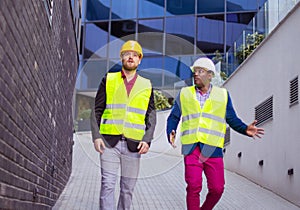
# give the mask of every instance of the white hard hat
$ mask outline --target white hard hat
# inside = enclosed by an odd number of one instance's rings
[[[198,59],[194,62],[193,66],[190,67],[194,73],[194,67],[201,67],[211,71],[216,75],[216,69],[214,64],[212,60],[208,58],[204,57]]]

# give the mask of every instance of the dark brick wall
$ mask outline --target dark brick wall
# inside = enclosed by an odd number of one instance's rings
[[[78,62],[76,43],[69,0],[54,0],[52,26],[50,26],[43,0],[0,0],[0,68],[1,72],[0,83],[1,92],[0,97],[0,200],[0,209],[51,209],[60,195],[68,180],[71,172],[73,136],[72,103],[72,98],[76,77]]]

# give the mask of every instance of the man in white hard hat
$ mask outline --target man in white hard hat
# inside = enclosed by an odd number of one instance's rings
[[[170,144],[176,148],[175,142],[176,130],[181,117],[182,119],[180,137],[182,145],[182,153],[184,156],[186,189],[187,193],[186,200],[188,210],[200,210],[200,194],[202,187],[202,172],[204,172],[207,180],[208,192],[206,199],[201,207],[201,210],[212,209],[217,203],[221,197],[224,189],[225,180],[224,179],[223,148],[226,129],[226,123],[237,132],[250,137],[261,137],[264,133],[264,129],[255,126],[257,121],[255,119],[251,124],[247,125],[238,118],[233,107],[228,91],[226,89],[217,87],[212,85],[211,81],[216,72],[214,63],[208,58],[200,58],[196,60],[191,68],[193,72],[194,86],[184,87],[180,92],[177,98],[167,121],[167,136]]]

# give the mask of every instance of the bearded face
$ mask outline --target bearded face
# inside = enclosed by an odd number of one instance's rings
[[[123,69],[128,71],[132,71],[137,69],[137,68],[140,63],[141,59],[138,53],[134,51],[127,51],[122,54],[122,61]]]

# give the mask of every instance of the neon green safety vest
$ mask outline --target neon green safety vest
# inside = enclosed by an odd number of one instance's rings
[[[205,102],[202,108],[201,107],[198,100],[197,101],[195,86],[186,87],[181,90],[180,96],[181,110],[182,114],[181,135],[181,140],[182,144],[191,144],[199,142],[209,145],[218,147],[223,148],[224,144],[224,140],[226,129],[226,123],[225,118],[228,95],[225,89],[213,86],[209,98]]]
[[[149,80],[142,77],[138,76],[132,89],[128,97],[127,92],[122,76],[120,71],[116,73],[107,73],[106,90],[106,107],[102,116],[100,127],[100,133],[110,135],[119,135],[123,134],[126,138],[130,138],[136,140],[142,140],[145,133],[145,116],[147,111],[150,98],[151,94],[152,86]]]

